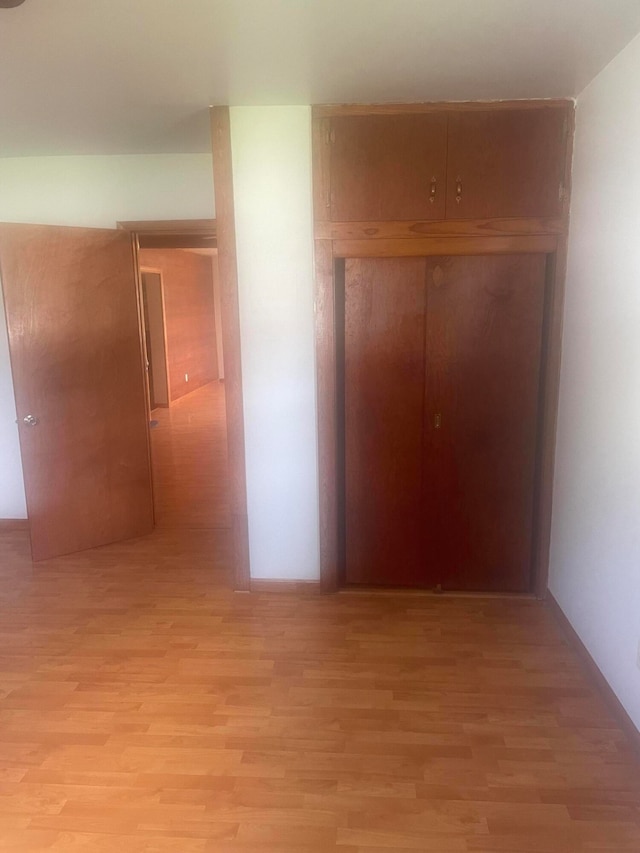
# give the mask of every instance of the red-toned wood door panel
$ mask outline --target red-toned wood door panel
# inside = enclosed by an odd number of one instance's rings
[[[429,558],[435,565],[439,581],[445,589],[527,591],[530,583],[540,372],[546,267],[545,255],[513,255],[428,258],[427,263],[426,390],[425,397],[425,516],[430,535]]]
[[[331,220],[337,221],[404,220],[443,220],[445,213],[447,142],[447,113],[422,114],[350,116],[334,117],[331,122]]]
[[[551,217],[559,215],[562,209],[560,190],[563,181],[566,143],[566,108],[550,107],[537,109],[512,110],[463,111],[450,113],[449,121],[446,218],[453,219],[528,217]]]
[[[146,534],[153,528],[153,513],[146,404],[133,250],[128,232],[9,224],[0,226],[0,269],[5,301],[33,557],[40,560]],[[38,423],[29,427],[23,420],[31,414]]]
[[[345,487],[346,583],[427,586],[431,583],[424,562],[422,498],[425,288],[425,259],[375,259],[347,260],[345,272]]]

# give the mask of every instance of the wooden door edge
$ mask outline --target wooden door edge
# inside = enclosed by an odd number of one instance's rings
[[[540,444],[537,462],[538,468],[538,492],[535,511],[536,515],[536,525],[534,530],[532,588],[538,598],[543,599],[546,595],[548,583],[552,518],[553,488],[555,467],[556,439],[560,386],[561,356],[567,250],[567,240],[565,236],[559,240],[558,251],[549,256],[548,307],[546,311],[543,374],[541,378]]]
[[[320,579],[322,592],[328,593],[337,591],[339,587],[338,488],[337,386],[336,377],[335,294],[335,263],[333,257],[331,240],[316,240],[315,245],[315,327],[318,451],[320,566]]]
[[[155,408],[170,408],[171,400],[171,381],[170,377],[169,364],[167,340],[166,315],[164,276],[162,269],[153,267],[143,264],[138,261],[140,277],[145,274],[155,274],[159,276],[160,280],[160,290],[162,314],[162,320],[164,344],[164,355],[166,378],[167,400],[167,404],[157,404]]]
[[[139,254],[139,244],[136,232],[131,232],[130,236],[131,242],[132,256],[136,293],[136,304],[138,315],[139,344],[141,353],[142,379],[146,404],[146,439],[149,480],[151,487],[151,503],[152,525],[151,530],[155,529],[156,520],[155,515],[155,499],[150,430],[151,411],[151,392],[148,373],[146,366],[147,349],[146,344],[146,334],[144,318],[144,308],[142,284],[142,277]]]
[[[251,584],[246,479],[243,396],[239,307],[232,161],[229,106],[214,106],[210,110],[218,257],[218,269],[221,303],[221,318],[225,371],[225,389],[232,539],[232,567],[235,590],[248,592]]]

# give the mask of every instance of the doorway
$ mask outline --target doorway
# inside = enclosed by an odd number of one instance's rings
[[[229,113],[228,107],[219,107],[212,110],[213,161],[216,205],[216,219],[161,221],[120,221],[117,227],[131,234],[138,249],[161,248],[217,249],[219,287],[214,296],[216,300],[217,343],[225,351],[218,360],[224,371],[224,396],[226,415],[227,454],[230,519],[231,561],[235,590],[250,590],[250,568],[244,436],[244,406],[243,402],[238,291],[231,170],[231,147]]]
[[[140,248],[139,253],[140,284],[147,370],[155,527],[178,528],[229,529],[230,523],[223,347],[221,337],[219,286],[216,248]]]

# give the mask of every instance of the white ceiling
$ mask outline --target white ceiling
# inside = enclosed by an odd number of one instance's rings
[[[574,96],[640,31],[640,0],[27,0],[22,7],[0,11],[0,155],[75,153],[197,152],[208,150],[207,106],[211,103],[271,104],[489,99]]]

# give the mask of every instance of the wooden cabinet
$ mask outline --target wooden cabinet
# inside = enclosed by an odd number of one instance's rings
[[[566,110],[555,107],[514,110],[462,111],[449,114],[446,218],[452,219],[482,219],[500,217],[552,217],[561,214],[566,141]]]
[[[567,129],[567,109],[563,105],[519,109],[468,109],[400,114],[344,115],[331,118],[328,130],[330,148],[329,177],[329,219],[334,222],[420,221],[501,218],[555,217],[562,213]]]
[[[313,108],[313,159],[316,268],[316,315],[320,489],[321,579],[327,592],[349,583],[481,591],[546,592],[551,520],[551,504],[574,106],[568,100],[502,103],[321,106]]]
[[[330,205],[331,219],[335,221],[355,221],[416,219],[431,220],[445,218],[445,185],[447,150],[447,116],[443,112],[405,115],[342,116],[332,119],[330,132],[331,146],[331,188]]]

